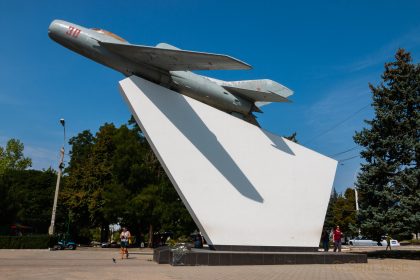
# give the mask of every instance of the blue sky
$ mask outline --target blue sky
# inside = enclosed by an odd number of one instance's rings
[[[415,62],[420,62],[420,1],[209,1],[0,1],[1,42],[0,47],[0,145],[4,145],[9,138],[19,138],[25,145],[25,153],[33,159],[33,167],[39,169],[57,166],[62,137],[62,129],[57,120],[66,118],[68,138],[87,128],[94,132],[104,123],[112,122],[118,125],[125,123],[131,116],[118,91],[117,82],[124,76],[76,54],[51,41],[47,35],[48,24],[54,19],[63,19],[87,27],[98,27],[109,30],[136,44],[155,45],[160,42],[166,42],[184,49],[228,54],[251,64],[253,71],[209,71],[201,73],[218,79],[231,80],[266,78],[280,82],[295,91],[292,104],[272,104],[264,107],[264,113],[259,118],[262,127],[279,135],[289,135],[296,131],[302,144],[323,154],[333,155],[356,147],[351,136],[365,125],[362,120],[372,118],[373,112],[369,106],[371,98],[367,83],[379,84],[384,62],[392,60],[397,48],[403,47],[410,51]],[[339,164],[334,185],[339,192],[352,185],[361,160],[357,157]],[[334,157],[339,160],[358,156],[358,148]]]

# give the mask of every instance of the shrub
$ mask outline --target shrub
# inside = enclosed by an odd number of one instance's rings
[[[0,249],[44,249],[53,247],[57,242],[57,238],[52,236],[46,235],[28,235],[26,236],[0,236]]]

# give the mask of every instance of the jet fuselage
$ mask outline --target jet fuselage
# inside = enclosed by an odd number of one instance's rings
[[[103,47],[99,42],[104,42],[124,44],[129,44],[127,41],[112,33],[101,29],[90,29],[75,24],[60,20],[55,20],[49,25],[48,34],[51,39],[69,49],[86,57],[120,72],[126,76],[136,75],[155,83],[168,88],[231,114],[235,115],[239,114],[245,116],[250,115],[255,107],[253,103],[230,92],[215,82],[205,76],[199,75],[189,71],[166,71],[150,65],[134,62]]]

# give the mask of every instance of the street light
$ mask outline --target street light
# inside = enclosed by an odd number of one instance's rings
[[[357,218],[359,215],[359,202],[358,191],[356,185],[353,186],[353,187],[355,195],[355,202],[356,212]],[[355,171],[354,176],[354,184],[356,184],[358,172],[360,168],[360,167]],[[359,226],[358,231],[359,236],[361,236],[361,230]]]
[[[65,127],[65,121],[62,117],[60,120],[60,124],[63,126],[64,132],[63,145],[61,149],[60,150],[60,156],[59,167],[58,171],[57,178],[55,193],[53,206],[51,219],[51,223],[48,231],[49,235],[53,235],[55,231],[55,224],[56,212],[58,196],[61,176],[63,168],[64,168],[64,158],[65,150],[64,150],[66,138]]]
[[[359,210],[358,195],[357,187],[355,186],[352,188],[354,189],[355,197],[356,214],[358,217],[359,213]],[[361,230],[359,226],[358,231],[359,236],[361,236]]]

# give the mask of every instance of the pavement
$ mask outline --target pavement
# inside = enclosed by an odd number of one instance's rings
[[[385,250],[386,248],[387,247],[379,246],[356,246],[342,245],[342,251],[347,253],[352,252],[368,252],[381,250]],[[392,250],[405,251],[420,251],[420,245],[405,245],[403,246],[394,246],[393,245]],[[323,252],[323,248],[319,248],[318,251]],[[329,251],[333,251],[333,247],[331,246],[329,250]]]
[[[0,250],[0,279],[40,279],[44,280],[57,279],[63,280],[70,279],[164,279],[245,279],[271,280],[278,279],[407,279],[417,279],[420,274],[420,261],[410,260],[384,259],[369,259],[367,264],[303,265],[250,266],[211,266],[175,267],[168,265],[157,264],[152,261],[152,251],[148,249],[131,249],[129,258],[121,260],[118,249],[87,248],[79,248],[74,251],[24,250]],[[116,263],[111,259],[116,258]]]
[[[386,247],[382,246],[346,246],[343,251],[352,252],[369,252],[381,250],[386,250]],[[396,246],[391,248],[391,250],[400,251],[420,251],[420,246],[416,245],[407,245],[403,246]]]

